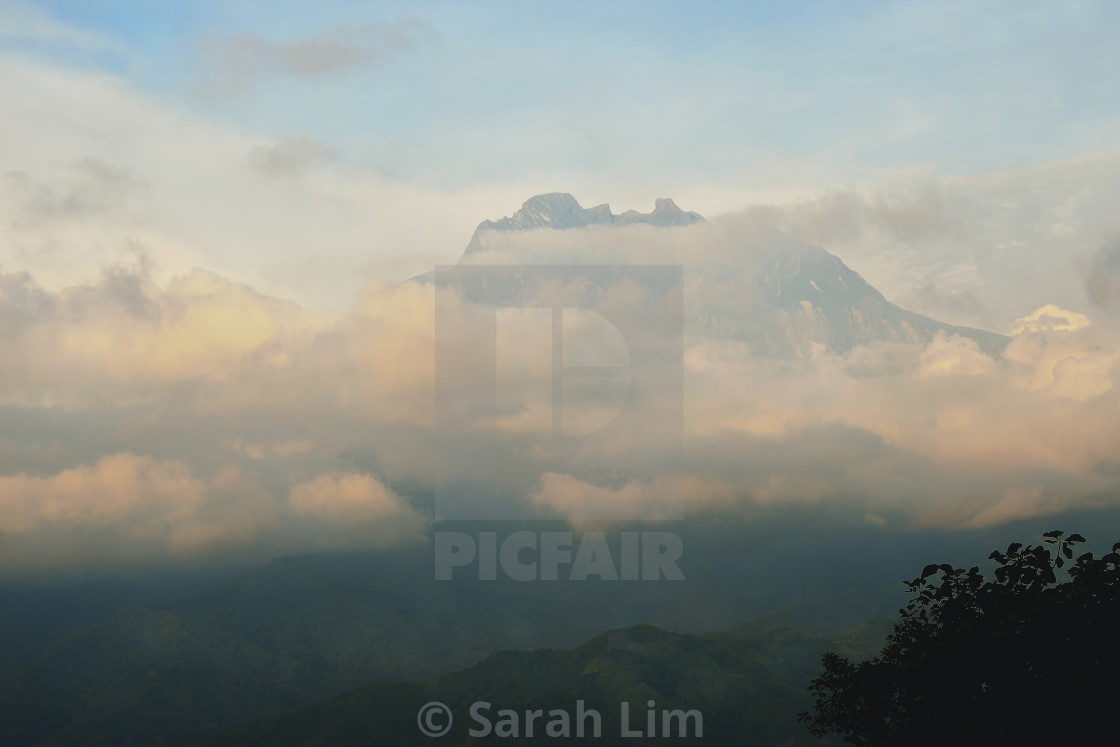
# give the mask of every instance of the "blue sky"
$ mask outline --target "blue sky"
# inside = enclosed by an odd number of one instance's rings
[[[665,195],[709,217],[764,206],[801,213],[836,204],[835,193],[859,192],[855,205],[907,203],[933,189],[936,206],[965,204],[964,217],[993,216],[997,224],[941,230],[934,244],[894,232],[879,239],[811,230],[802,236],[835,250],[893,298],[927,313],[954,316],[961,306],[939,302],[920,289],[969,281],[997,297],[989,282],[1008,268],[974,269],[1001,246],[1023,246],[1040,269],[1032,302],[1076,302],[1082,285],[1073,259],[1089,256],[1109,228],[1106,168],[1086,167],[1091,186],[1069,187],[1083,177],[1017,173],[1109,153],[1118,146],[1120,53],[1112,38],[1120,12],[1116,3],[933,2],[647,3],[315,3],[57,1],[32,4],[0,0],[0,84],[6,86],[0,173],[20,174],[23,194],[52,194],[60,201],[76,189],[74,163],[103,162],[144,188],[79,230],[76,223],[11,221],[24,229],[0,250],[0,266],[31,271],[49,286],[76,282],[143,246],[168,276],[201,265],[305,303],[343,305],[373,275],[399,279],[456,258],[478,222],[511,214],[531,194],[565,190],[585,204],[644,210]],[[1006,298],[958,322],[1001,326],[1036,306]],[[961,180],[970,180],[965,198],[945,196]],[[1092,209],[1070,207],[1075,195],[1087,196]],[[1033,235],[1021,237],[1020,225],[1038,218]],[[809,224],[852,222],[836,215]],[[1072,219],[1079,229],[1054,237]]]
[[[724,4],[624,3],[281,3],[45,2],[36,6],[54,22],[103,38],[105,46],[83,50],[48,40],[8,40],[7,49],[47,63],[104,72],[204,117],[263,136],[300,133],[322,141],[352,162],[380,169],[396,178],[451,189],[534,174],[558,180],[589,175],[628,194],[642,183],[799,186],[821,179],[862,178],[875,171],[928,163],[944,174],[968,174],[1071,157],[1110,145],[1117,125],[1117,98],[1109,93],[1120,72],[1120,54],[1112,38],[1120,13],[1113,3],[728,3]],[[311,75],[268,69],[233,83],[214,50],[238,35],[250,34],[263,43],[294,44],[309,40],[345,46],[370,55]],[[396,47],[382,37],[387,34],[404,38]]]

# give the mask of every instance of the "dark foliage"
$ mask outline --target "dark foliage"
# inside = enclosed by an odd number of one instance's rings
[[[1120,645],[1120,542],[1100,559],[1087,552],[1075,558],[1075,546],[1086,541],[1081,535],[1050,531],[1038,547],[1013,543],[1003,552],[993,551],[994,578],[987,580],[976,566],[967,570],[931,563],[908,586],[913,595],[878,659],[854,663],[831,652],[823,657],[825,672],[809,686],[817,701],[812,710],[799,716],[817,736],[836,732],[855,745],[1040,744],[1051,740],[1068,744],[1088,744],[1113,731]]]

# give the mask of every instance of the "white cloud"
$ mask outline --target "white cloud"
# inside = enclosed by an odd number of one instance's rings
[[[292,486],[286,501],[273,497],[257,474],[228,466],[205,478],[180,460],[158,460],[129,453],[108,454],[92,464],[75,466],[50,475],[36,476],[22,473],[0,477],[0,553],[6,574],[43,571],[79,565],[158,563],[224,553],[303,552],[340,548],[380,548],[423,541],[428,520],[373,477],[358,474],[326,475]]]
[[[221,470],[208,479],[197,477],[182,461],[160,461],[127,453],[106,455],[93,464],[76,466],[42,478],[23,473],[0,477],[0,525],[4,534],[0,547],[8,574],[15,570],[37,570],[77,564],[135,563],[174,555],[213,552],[256,542],[262,534],[276,531],[277,519],[274,505],[252,477],[232,468]]]
[[[0,426],[0,487],[8,557],[15,566],[211,552],[235,546],[255,552],[386,545],[420,539],[428,521],[392,485],[430,485],[435,292],[446,293],[449,305],[466,303],[454,293],[429,286],[372,284],[340,315],[315,314],[201,270],[161,286],[139,268],[107,271],[98,284],[49,294],[26,275],[0,275],[0,307],[7,324],[0,338],[0,396],[7,405]],[[657,515],[683,505],[688,514],[736,505],[833,502],[889,519],[891,524],[974,525],[1101,502],[1116,481],[1107,470],[1119,446],[1116,334],[1081,314],[1050,306],[1023,317],[1002,361],[985,357],[971,341],[942,335],[926,346],[881,344],[838,355],[819,350],[800,364],[755,358],[742,343],[687,334],[683,473],[660,456],[665,435],[654,422],[606,447],[567,455],[560,466],[542,467],[539,484],[521,499],[541,509],[573,516]],[[528,416],[499,421],[498,428],[529,443],[550,433],[548,391],[516,384],[540,371],[530,365],[507,371],[515,379],[502,389]],[[678,240],[636,231],[643,248],[669,251]],[[465,366],[479,341],[461,340]],[[524,341],[516,324],[506,342],[516,347]],[[623,462],[638,471],[624,478],[614,469]]]
[[[124,47],[108,37],[63,24],[56,21],[41,9],[32,4],[13,0],[4,0],[0,5],[0,40],[18,40],[95,51],[112,51],[120,53],[124,51]]]
[[[8,113],[0,121],[0,265],[6,272],[29,271],[52,292],[93,281],[104,266],[129,261],[138,249],[151,258],[153,278],[162,283],[201,267],[303,304],[342,309],[371,277],[385,276],[401,279],[430,270],[437,262],[453,262],[480,219],[496,205],[524,199],[518,185],[451,190],[424,187],[388,177],[309,134],[278,138],[247,135],[125,86],[114,77],[56,69],[0,55],[0,89],[5,91]],[[261,178],[263,173],[299,178]]]

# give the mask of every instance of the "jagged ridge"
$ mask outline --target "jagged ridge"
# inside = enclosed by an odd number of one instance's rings
[[[530,197],[515,214],[496,221],[486,220],[478,225],[466,250],[468,255],[486,249],[486,233],[494,231],[503,232],[547,228],[560,230],[595,225],[614,225],[647,224],[660,227],[682,226],[706,221],[699,213],[682,211],[669,197],[656,199],[654,211],[642,214],[632,209],[618,215],[613,214],[608,204],[604,203],[591,208],[583,208],[573,196],[567,193],[548,193]]]

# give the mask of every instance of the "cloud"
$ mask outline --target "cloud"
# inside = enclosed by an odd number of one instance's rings
[[[5,382],[0,401],[77,406],[122,395],[138,398],[148,397],[159,382],[224,376],[241,361],[254,354],[267,358],[268,348],[313,333],[323,320],[291,303],[265,297],[242,284],[237,284],[200,270],[175,279],[165,288],[157,287],[142,265],[137,271],[119,267],[106,270],[97,284],[68,289],[56,295],[43,292],[28,275],[0,276],[0,286],[15,288],[16,294],[0,296],[0,308],[7,319],[9,306],[19,327],[0,343],[0,374]]]
[[[250,31],[210,38],[205,41],[204,54],[214,78],[208,81],[207,88],[230,92],[243,90],[271,76],[287,75],[302,78],[317,78],[359,68],[381,66],[391,59],[413,51],[422,44],[431,42],[438,38],[432,26],[413,18],[398,21],[352,28],[337,28],[296,39],[275,39]]]
[[[350,473],[322,475],[311,481],[293,485],[289,495],[289,506],[300,522],[299,534],[314,537],[316,546],[380,548],[425,541],[429,523],[428,518],[410,506],[400,497],[372,475]]]
[[[494,205],[524,197],[519,184],[449,188],[389,176],[368,165],[368,154],[328,156],[324,142],[304,133],[283,137],[250,136],[135,90],[110,77],[31,64],[17,57],[0,56],[0,84],[9,104],[0,123],[0,265],[7,273],[30,271],[42,287],[53,292],[92,282],[105,266],[131,262],[138,246],[152,259],[151,276],[162,285],[199,267],[251,285],[260,292],[295,300],[301,304],[343,310],[370,279],[380,276],[398,280],[430,270],[437,262],[453,262],[476,224]],[[75,117],[43,116],[58,111],[79,112]]]
[[[342,314],[318,314],[201,270],[157,284],[141,265],[108,269],[97,283],[51,293],[25,274],[0,274],[0,317],[8,323],[0,340],[0,487],[11,567],[173,556],[241,550],[261,554],[418,541],[429,521],[425,503],[413,504],[432,487],[435,300],[464,314],[468,303],[457,292],[414,283],[369,285]],[[926,346],[884,342],[838,355],[819,349],[799,364],[758,358],[743,344],[689,329],[685,341],[684,431],[667,435],[659,422],[645,422],[596,449],[581,449],[530,462],[537,478],[523,495],[505,496],[550,516],[658,515],[682,506],[688,515],[753,506],[812,503],[842,507],[883,519],[890,526],[973,526],[1107,502],[1120,483],[1107,468],[1120,445],[1115,332],[1076,312],[1048,305],[1020,318],[1003,360],[988,358],[970,341],[942,334]],[[503,326],[502,344],[513,351],[501,393],[509,414],[448,435],[465,456],[464,485],[472,479],[477,427],[493,428],[528,449],[549,439],[551,388],[532,384],[544,374],[537,328],[517,314]],[[670,257],[688,244],[720,261],[729,249],[744,250],[733,229],[717,225],[695,233],[696,245],[670,232],[621,232],[623,256]],[[447,364],[464,374],[483,341],[464,338]],[[612,315],[642,301],[632,288],[601,299]],[[557,235],[525,237],[547,257],[560,249]],[[662,453],[670,435],[686,446],[683,466]],[[583,404],[592,414],[609,404],[592,390]],[[449,401],[469,415],[472,391]],[[586,232],[592,252],[605,237]]]
[[[807,241],[828,245],[856,240],[870,233],[880,232],[897,241],[957,233],[962,210],[967,212],[969,208],[959,193],[947,191],[947,186],[919,169],[894,173],[869,188],[850,188],[829,190],[810,198],[793,202],[752,206],[743,213],[752,220],[779,228]]]
[[[108,212],[123,205],[125,201],[143,193],[148,187],[147,183],[127,168],[96,158],[86,156],[75,160],[57,185],[39,181],[27,172],[19,170],[6,172],[3,176],[21,199],[17,220],[24,225],[85,217]]]
[[[1117,186],[1112,176],[1120,163],[1120,149],[1109,148],[1078,157],[1009,170],[953,177],[939,175],[929,167],[917,167],[884,174],[876,180],[759,202],[740,210],[741,219],[758,225],[778,228],[806,241],[826,246],[896,304],[947,322],[1002,331],[1026,312],[1051,302],[1067,308],[1083,307],[1087,302],[1110,303],[1110,239],[1090,258],[1085,251],[1113,227]]]
[[[258,474],[227,466],[206,478],[180,460],[160,460],[128,453],[105,455],[93,464],[75,466],[44,477],[26,474],[0,475],[0,552],[6,576],[16,572],[39,572],[79,565],[155,563],[224,554],[304,552],[343,548],[382,548],[423,541],[428,519],[370,475],[326,475],[292,486],[286,500],[269,493]]]
[[[989,372],[996,366],[995,361],[980,351],[978,343],[971,339],[939,333],[920,355],[919,362],[919,376],[961,375],[976,375]]]
[[[579,522],[638,518],[651,521],[679,518],[682,501],[682,485],[680,481],[650,481],[632,480],[617,488],[599,486],[569,475],[549,472],[541,476],[538,490],[529,498],[534,505],[566,517],[578,517]]]
[[[196,477],[185,463],[177,460],[162,461],[126,453],[106,455],[93,464],[76,466],[43,478],[22,473],[0,477],[0,552],[9,573],[14,569],[41,570],[60,565],[134,563],[176,555],[208,552],[253,543],[262,533],[276,531],[277,516],[272,502],[251,477],[233,468],[223,469],[208,479]]]
[[[1048,391],[1060,397],[1085,401],[1111,391],[1115,384],[1116,365],[1120,360],[1120,351],[1116,347],[1114,334],[1094,327],[1087,316],[1048,304],[1012,324],[1014,337],[1004,356],[1017,366],[1017,383],[1028,389]]]
[[[91,51],[107,51],[122,52],[124,48],[108,37],[80,29],[55,21],[41,9],[29,3],[5,0],[0,5],[0,41],[11,40],[27,41],[39,44],[65,47]]]
[[[1051,303],[1036,310],[1012,324],[1012,335],[1018,335],[1028,331],[1034,333],[1052,331],[1075,331],[1087,327],[1090,323],[1088,317],[1083,314],[1062,309]]]

